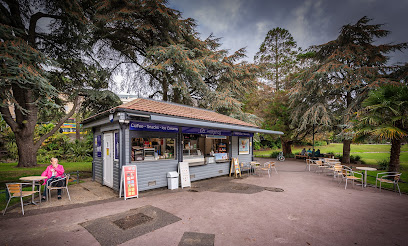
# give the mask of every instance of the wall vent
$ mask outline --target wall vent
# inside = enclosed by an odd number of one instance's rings
[[[190,179],[194,179],[195,178],[195,174],[191,174],[190,177]]]
[[[148,186],[155,186],[156,185],[156,181],[150,181],[149,183],[148,181]]]
[[[220,170],[217,172],[222,173],[223,173],[223,170]]]

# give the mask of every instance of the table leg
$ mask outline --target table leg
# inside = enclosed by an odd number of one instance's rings
[[[364,187],[368,186],[367,185],[367,170],[365,170],[364,179]]]

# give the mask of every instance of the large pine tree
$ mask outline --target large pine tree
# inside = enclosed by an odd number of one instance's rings
[[[305,71],[298,77],[298,82],[291,94],[292,105],[295,109],[293,115],[294,122],[299,125],[299,130],[303,130],[313,124],[320,125],[328,125],[340,127],[343,134],[343,163],[350,163],[350,146],[352,137],[347,130],[352,114],[359,109],[362,101],[367,95],[370,89],[391,81],[386,76],[389,69],[387,65],[389,58],[387,54],[407,48],[407,43],[393,44],[374,44],[377,38],[386,37],[390,32],[384,29],[382,24],[368,24],[372,20],[364,16],[355,24],[350,24],[343,26],[337,39],[324,44],[312,47],[315,52],[315,59],[318,63]]]

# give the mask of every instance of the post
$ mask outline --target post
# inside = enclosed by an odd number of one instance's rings
[[[313,148],[312,149],[316,148],[314,147],[315,143],[314,137],[315,133],[315,124],[313,124],[313,144],[312,142]]]

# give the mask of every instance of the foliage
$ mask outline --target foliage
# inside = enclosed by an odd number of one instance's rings
[[[0,7],[0,54],[2,64],[0,82],[0,111],[3,118],[14,133],[19,155],[19,166],[36,166],[36,154],[42,143],[59,129],[63,122],[71,116],[79,106],[81,97],[89,96],[88,92],[99,93],[98,89],[107,89],[109,72],[102,68],[92,55],[92,35],[90,25],[91,2],[87,1],[67,0],[58,1],[54,0],[39,0],[35,1],[21,0],[15,1],[2,1]],[[40,116],[41,121],[53,121],[58,122],[54,127],[37,139],[34,139],[36,125]],[[63,106],[70,102],[74,103],[71,112],[63,112]],[[15,111],[15,117],[11,116],[10,107]],[[109,107],[117,105],[114,101]]]
[[[289,88],[289,86],[284,84],[286,77],[292,72],[296,64],[297,49],[296,51],[297,44],[293,37],[288,30],[278,27],[276,27],[268,32],[258,51],[255,56],[254,60],[263,66],[264,70],[261,74],[268,82],[272,84],[276,91],[285,88]]]
[[[371,92],[368,97],[363,103],[364,108],[357,113],[357,118],[355,122],[355,129],[357,130],[356,139],[358,141],[368,136],[378,139],[386,139],[391,141],[390,165],[389,163],[390,171],[398,171],[400,166],[399,158],[401,149],[401,143],[408,135],[408,85],[399,86],[387,85]]]
[[[230,116],[247,121],[257,120],[253,116],[243,113],[240,101],[248,91],[255,89],[255,77],[258,67],[252,64],[237,62],[245,56],[245,49],[240,49],[229,56],[227,50],[218,49],[221,45],[218,38],[211,36],[204,40],[200,40],[195,29],[196,25],[194,19],[183,19],[179,11],[166,7],[166,1],[159,0],[151,1],[112,1],[106,0],[97,5],[95,9],[94,22],[97,28],[96,35],[100,38],[99,53],[110,53],[109,59],[103,60],[114,69],[126,71],[128,80],[126,86],[130,91],[142,87],[151,89],[142,94],[152,97],[160,98],[165,101],[169,101],[211,109]]]
[[[369,90],[375,88],[379,85],[391,81],[387,78],[389,69],[386,64],[389,59],[386,55],[391,52],[406,49],[408,43],[394,44],[374,44],[376,38],[386,37],[390,32],[383,29],[381,24],[370,25],[370,18],[362,17],[354,26],[350,24],[343,26],[337,39],[324,44],[312,47],[317,63],[299,74],[294,88],[291,92],[291,104],[294,108],[292,118],[299,131],[303,131],[313,125],[330,127],[342,133],[344,144],[343,152],[345,159],[345,163],[349,163],[349,147],[352,131],[348,131],[352,113],[359,109],[362,101],[367,95]]]
[[[381,160],[377,160],[378,169],[381,170],[387,170],[389,165],[389,159],[383,159]]]

